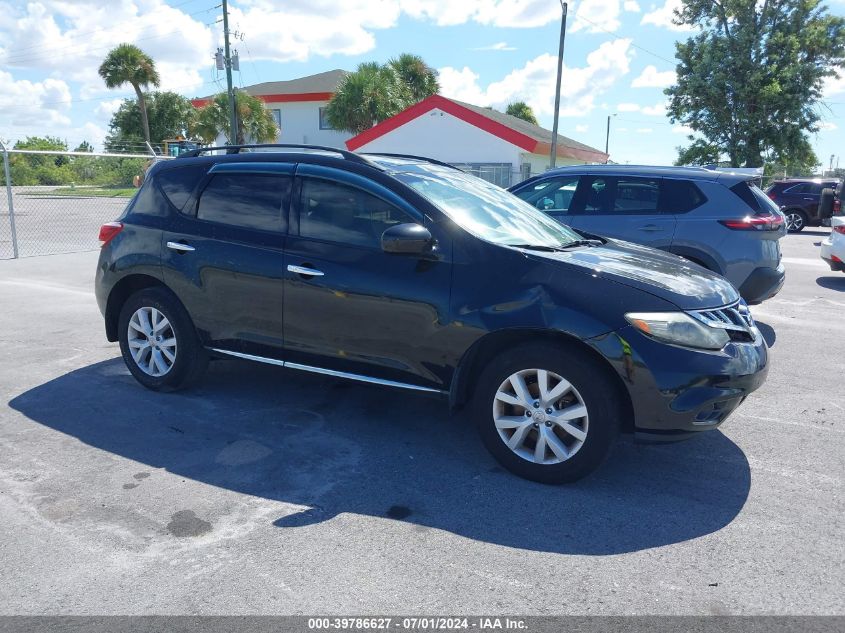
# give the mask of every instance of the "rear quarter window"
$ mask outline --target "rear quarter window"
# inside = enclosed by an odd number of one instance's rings
[[[177,210],[182,211],[195,190],[199,182],[208,170],[208,164],[193,164],[161,170],[154,177],[155,182],[162,191],[167,199]]]

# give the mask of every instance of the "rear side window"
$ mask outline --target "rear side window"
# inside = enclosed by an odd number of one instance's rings
[[[653,214],[658,212],[658,205],[660,189],[660,178],[620,177],[593,177],[586,187],[586,194],[583,204],[584,213],[588,215],[624,215]]]
[[[663,179],[661,186],[661,193],[660,208],[661,212],[671,214],[679,214],[686,213],[700,206],[706,202],[706,197],[692,181],[685,180]]]
[[[302,182],[301,205],[299,219],[299,233],[303,237],[374,248],[380,248],[381,235],[386,229],[398,224],[416,222],[412,217],[394,206],[379,198],[356,188],[325,180],[305,177]]]
[[[792,194],[803,194],[818,193],[818,191],[814,189],[817,187],[812,183],[799,183],[786,189],[783,193]]]
[[[270,174],[257,174],[239,173],[237,174],[218,174],[213,176],[202,193],[198,204],[197,219],[244,228],[276,232],[286,230],[282,210],[290,196],[292,177]]]
[[[209,166],[201,163],[187,166],[174,168],[161,171],[155,176],[155,181],[162,190],[166,197],[177,210],[182,210],[191,196],[200,180],[206,173]]]

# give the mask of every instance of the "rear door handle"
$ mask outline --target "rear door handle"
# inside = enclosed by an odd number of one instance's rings
[[[196,251],[194,247],[184,243],[171,241],[168,241],[166,244],[167,248],[174,250],[181,253],[190,252]]]
[[[650,232],[654,232],[663,230],[663,228],[657,225],[653,224],[650,224],[639,227],[639,230],[644,231]]]
[[[288,265],[286,270],[300,275],[313,277],[324,276],[323,272],[318,270],[302,266],[292,265]]]
[[[813,201],[816,199],[812,197],[804,197],[804,200],[809,201]]]

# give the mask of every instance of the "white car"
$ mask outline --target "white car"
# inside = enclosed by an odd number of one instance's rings
[[[831,231],[830,236],[821,243],[820,255],[828,264],[832,271],[840,271],[845,272],[845,216],[835,216],[831,218]]]

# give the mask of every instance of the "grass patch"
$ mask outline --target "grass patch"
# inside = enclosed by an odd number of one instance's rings
[[[73,197],[110,197],[131,198],[136,193],[137,189],[133,188],[111,188],[89,187],[78,187],[74,188],[68,187],[62,187],[51,190],[29,192],[24,195],[33,196],[50,196]]]

